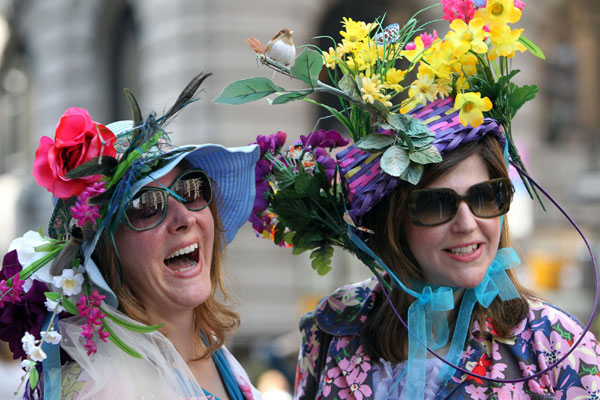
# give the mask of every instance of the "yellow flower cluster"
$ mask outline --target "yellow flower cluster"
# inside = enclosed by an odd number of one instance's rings
[[[351,73],[359,87],[363,101],[367,103],[381,102],[391,110],[406,113],[415,107],[456,93],[455,106],[461,108],[460,117],[462,124],[476,126],[483,122],[483,113],[490,110],[493,106],[488,98],[481,98],[480,93],[469,91],[468,80],[483,69],[492,70],[491,64],[499,57],[512,58],[517,50],[522,52],[527,50],[519,40],[523,29],[512,29],[510,25],[520,20],[521,10],[514,5],[514,0],[488,0],[486,6],[478,9],[471,20],[454,19],[450,24],[449,30],[443,38],[429,35],[416,36],[410,48],[401,48],[403,43],[381,40],[382,31],[376,23],[367,23],[346,18],[342,22],[345,29],[339,33],[343,38],[340,44],[323,53],[324,64],[331,69],[339,68],[343,74]],[[395,107],[392,100],[408,87],[408,96]],[[416,80],[404,83],[407,72],[416,68]],[[395,68],[402,59],[411,64],[407,71]]]

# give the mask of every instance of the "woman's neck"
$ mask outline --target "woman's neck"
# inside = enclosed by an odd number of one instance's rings
[[[193,309],[185,312],[163,313],[152,312],[152,310],[147,310],[149,317],[153,324],[163,324],[159,331],[168,338],[175,347],[185,362],[187,362],[198,357],[202,349],[203,345],[199,339],[198,332],[196,332],[194,321],[195,317]]]

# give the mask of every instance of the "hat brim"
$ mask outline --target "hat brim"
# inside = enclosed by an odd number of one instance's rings
[[[152,172],[146,177],[135,183],[132,187],[131,195],[135,194],[139,189],[169,173],[183,160],[187,161],[192,167],[202,169],[212,180],[216,187],[219,214],[224,231],[226,245],[233,240],[239,229],[248,219],[253,207],[255,196],[255,166],[260,154],[259,146],[255,145],[229,148],[218,144],[202,144],[176,147],[164,155],[170,160],[158,170]],[[107,126],[116,136],[132,130],[132,121],[120,121]]]

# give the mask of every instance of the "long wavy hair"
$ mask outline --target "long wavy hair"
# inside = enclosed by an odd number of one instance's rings
[[[224,232],[220,218],[217,205],[220,200],[219,190],[213,181],[213,199],[208,207],[213,216],[215,237],[213,245],[210,275],[211,285],[211,292],[207,300],[194,309],[194,327],[197,333],[197,345],[202,345],[201,333],[207,342],[205,351],[201,352],[199,359],[205,359],[224,344],[229,337],[239,328],[240,318],[228,302],[230,298],[225,285],[223,271],[224,243],[225,243]],[[119,310],[133,319],[145,324],[152,324],[143,305],[136,294],[136,288],[131,286],[126,280],[120,281],[119,262],[110,236],[104,235],[100,240],[92,256],[108,284],[116,295],[119,302]],[[180,163],[184,170],[190,167],[184,163]]]
[[[436,180],[450,173],[461,162],[473,155],[479,155],[487,167],[490,179],[508,177],[502,150],[496,138],[491,135],[487,135],[480,140],[468,143],[445,155],[442,162],[426,166],[422,177],[418,185],[414,186],[404,183],[383,199],[365,216],[364,225],[376,232],[367,242],[372,249],[397,275],[408,287],[411,279],[424,280],[423,272],[410,250],[402,227],[408,216],[407,198],[411,190],[427,187]],[[374,310],[362,329],[361,338],[364,348],[373,359],[382,358],[391,362],[400,362],[407,359],[408,333],[396,316],[388,302],[380,296]],[[483,330],[486,325],[485,318],[490,318],[496,333],[501,336],[507,336],[518,322],[525,318],[529,308],[526,298],[531,294],[519,284],[513,271],[507,269],[507,273],[522,297],[504,302],[497,297],[486,310],[478,302],[472,314],[471,325],[476,319]],[[408,309],[415,299],[402,290],[394,289],[390,296],[395,307],[406,322]],[[505,216],[498,248],[510,247],[510,240],[507,221]]]

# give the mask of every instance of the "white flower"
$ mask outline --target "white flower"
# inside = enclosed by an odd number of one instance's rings
[[[34,336],[28,332],[25,332],[25,333],[21,340],[23,350],[27,353],[29,353],[30,349],[34,347],[35,347],[36,343],[34,342],[36,341]]]
[[[32,367],[36,364],[35,362],[29,359],[26,359],[21,362],[21,368],[28,369]]]
[[[58,288],[62,288],[65,295],[69,296],[78,294],[81,290],[81,287],[84,280],[83,274],[79,273],[80,272],[75,273],[74,269],[64,269],[60,277],[54,277],[53,281],[53,285]]]
[[[13,240],[9,246],[9,252],[16,249],[19,262],[22,266],[24,268],[48,254],[48,252],[36,252],[34,247],[50,243],[47,239],[43,237],[37,231],[29,231],[21,237]],[[50,268],[52,263],[48,263],[32,275],[34,279],[48,283],[52,283],[52,277],[50,274]],[[28,288],[24,291],[28,292]]]
[[[41,331],[41,337],[43,338],[44,342],[52,344],[59,344],[61,340],[61,335],[57,332],[53,330],[54,331]]]
[[[27,354],[31,360],[38,362],[40,362],[47,358],[47,356],[40,346],[34,346],[34,347],[30,349],[27,353]]]
[[[59,305],[58,301],[54,301],[47,298],[44,304],[49,312],[53,312],[55,311],[58,313],[64,311],[64,307],[61,305]],[[58,310],[57,308],[58,305]]]

